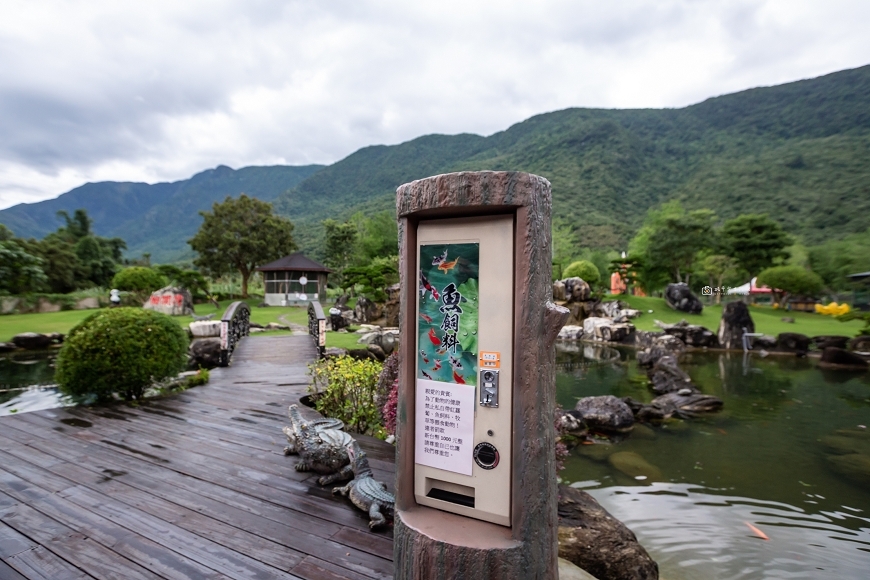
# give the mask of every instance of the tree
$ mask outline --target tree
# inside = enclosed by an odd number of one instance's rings
[[[789,254],[784,250],[793,242],[779,224],[764,214],[744,214],[725,222],[721,231],[722,240],[728,249],[727,253],[734,258],[743,269],[751,276],[775,265],[787,258]]]
[[[710,286],[720,287],[720,291],[715,293],[717,305],[721,302],[721,289],[726,279],[731,278],[737,275],[739,269],[736,260],[728,256],[720,254],[713,254],[705,257],[700,263],[701,269],[709,278]]]
[[[173,284],[183,287],[190,291],[193,296],[209,296],[209,286],[208,282],[200,272],[193,270],[184,270],[176,266],[168,264],[161,264],[153,267],[153,269],[161,273]]]
[[[13,239],[5,241],[0,241],[0,292],[7,292],[11,294],[18,294],[42,290],[48,282],[42,268],[42,261],[39,257],[29,254]]]
[[[391,258],[379,258],[374,260],[370,264],[363,266],[351,266],[346,269],[341,288],[351,289],[357,285],[361,286],[361,294],[376,302],[381,302],[387,299],[384,289],[387,285],[389,276],[397,273],[397,265]]]
[[[166,286],[167,280],[161,273],[154,269],[140,266],[132,266],[119,271],[112,279],[111,286],[119,290],[135,292],[143,294],[150,294],[154,291]]]
[[[46,276],[49,289],[52,293],[68,293],[74,291],[77,286],[77,280],[84,278],[84,273],[73,246],[57,237],[49,236],[39,241],[32,239],[20,242],[29,253],[42,259],[42,268]]]
[[[586,260],[580,260],[572,263],[565,269],[563,274],[564,278],[579,277],[592,287],[601,282],[601,275],[596,265]]]
[[[759,273],[756,284],[769,286],[774,292],[781,307],[785,307],[787,300],[790,296],[814,296],[820,293],[823,287],[823,280],[813,272],[797,266],[786,265],[769,268]]]
[[[344,271],[351,263],[355,249],[358,233],[356,225],[348,221],[341,223],[330,218],[322,222],[325,230],[325,263],[336,271],[339,278],[343,275]]]
[[[296,247],[292,236],[293,224],[285,218],[274,215],[270,204],[242,194],[236,200],[228,196],[222,203],[214,203],[211,212],[200,212],[204,219],[196,235],[187,242],[200,255],[194,262],[198,267],[215,276],[237,271],[242,276],[242,298],[248,298],[248,281],[257,266],[279,258],[292,252]]]
[[[652,269],[663,269],[670,273],[672,281],[689,283],[696,257],[700,252],[713,246],[713,229],[715,214],[710,210],[695,210],[683,215],[669,216],[657,227],[649,235],[645,260]]]
[[[365,264],[378,257],[398,255],[398,229],[395,214],[389,211],[384,211],[367,216],[360,211],[352,216],[350,221],[355,224],[357,232],[357,248],[355,259],[356,264]]]

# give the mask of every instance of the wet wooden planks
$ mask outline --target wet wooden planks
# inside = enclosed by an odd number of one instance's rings
[[[294,471],[295,458],[282,455],[286,408],[307,391],[307,366],[316,354],[308,336],[250,337],[240,343],[230,368],[212,370],[210,385],[143,405],[42,411],[0,418],[0,579],[33,579],[144,578],[191,579],[208,578],[391,579],[392,575],[392,532],[369,532],[367,515],[315,483],[315,476]],[[369,454],[376,476],[392,486],[394,478],[393,447],[371,438],[358,438]]]

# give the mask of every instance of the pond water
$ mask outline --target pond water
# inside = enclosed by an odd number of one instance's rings
[[[70,403],[59,393],[54,384],[54,365],[57,354],[55,349],[45,351],[32,351],[0,355],[0,416],[23,412],[60,407]]]
[[[820,371],[812,359],[746,356],[739,353],[691,353],[680,364],[704,392],[724,399],[724,411],[709,417],[652,428],[642,425],[624,440],[613,444],[582,445],[574,449],[561,476],[565,481],[590,493],[615,516],[627,524],[660,566],[662,579],[813,578],[870,578],[870,378],[867,373]],[[653,398],[644,383],[645,375],[635,364],[635,351],[561,343],[557,350],[557,401],[566,409],[573,408],[578,397],[609,394],[648,401]]]

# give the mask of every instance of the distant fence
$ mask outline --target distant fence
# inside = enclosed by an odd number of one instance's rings
[[[224,367],[228,366],[234,349],[241,338],[250,334],[250,308],[246,302],[237,301],[230,304],[221,319],[221,332],[220,339],[221,345],[220,366]]]

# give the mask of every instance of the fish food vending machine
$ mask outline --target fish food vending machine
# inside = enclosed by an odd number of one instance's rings
[[[423,221],[418,224],[416,249],[419,277],[416,299],[415,461],[414,490],[417,503],[506,526],[510,526],[512,417],[513,259],[514,217],[509,215]]]
[[[398,580],[418,579],[495,578],[550,579],[557,575],[557,505],[554,414],[555,398],[554,341],[569,312],[552,304],[550,214],[550,186],[546,179],[528,173],[483,171],[438,175],[406,184],[397,189],[400,291],[399,387],[396,442],[396,501],[394,539],[394,577]]]

